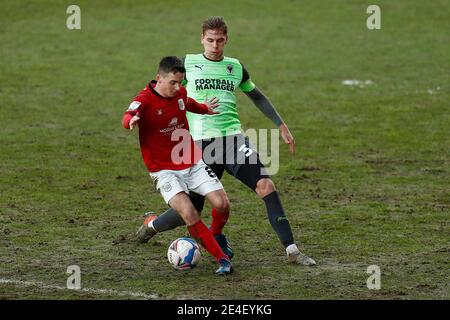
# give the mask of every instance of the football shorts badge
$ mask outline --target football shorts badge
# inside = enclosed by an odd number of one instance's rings
[[[179,99],[178,102],[178,103],[180,110],[184,110],[185,109],[185,105],[183,99]]]
[[[167,192],[171,191],[172,187],[170,183],[168,182],[169,183],[164,184],[162,188],[165,192]]]

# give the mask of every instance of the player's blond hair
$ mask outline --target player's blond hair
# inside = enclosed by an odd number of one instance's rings
[[[202,34],[204,35],[207,30],[218,30],[222,31],[224,35],[227,35],[228,28],[226,23],[222,16],[212,16],[203,21],[202,26]]]

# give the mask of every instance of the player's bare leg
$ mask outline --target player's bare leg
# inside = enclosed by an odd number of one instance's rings
[[[184,192],[180,192],[170,199],[169,206],[176,210],[185,222],[188,227],[193,225],[200,221],[200,217],[199,214],[193,205],[189,198]]]

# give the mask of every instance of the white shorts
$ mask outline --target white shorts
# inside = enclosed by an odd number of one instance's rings
[[[213,191],[223,189],[222,184],[212,170],[201,160],[192,167],[182,170],[163,170],[156,172],[150,172],[150,176],[152,179],[157,181],[156,189],[159,190],[165,201],[168,204],[171,198],[180,192],[185,192],[187,195],[191,191],[204,196]]]

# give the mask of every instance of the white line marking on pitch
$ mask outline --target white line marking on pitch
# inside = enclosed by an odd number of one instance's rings
[[[0,284],[11,284],[21,286],[26,286],[26,287],[30,286],[37,287],[43,289],[69,290],[77,292],[84,292],[96,294],[106,294],[116,296],[124,296],[140,298],[151,299],[158,299],[158,295],[152,294],[151,295],[144,293],[140,292],[124,291],[120,291],[109,289],[82,288],[78,290],[69,289],[66,287],[54,285],[48,285],[44,283],[40,282],[30,281],[24,281],[0,278]]]
[[[359,86],[360,88],[364,88],[365,86],[374,84],[375,83],[371,80],[344,80],[341,82],[343,85],[354,86]]]

